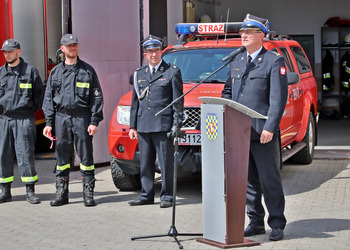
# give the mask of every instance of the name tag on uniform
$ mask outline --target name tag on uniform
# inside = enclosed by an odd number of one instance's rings
[[[32,88],[32,84],[30,83],[20,83],[20,88],[27,89],[28,89]]]
[[[88,83],[81,82],[77,82],[76,85],[78,88],[89,88],[90,86],[90,84]]]

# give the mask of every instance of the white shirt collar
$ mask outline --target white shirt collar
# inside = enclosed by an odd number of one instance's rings
[[[247,51],[247,58],[249,55],[252,57],[252,61],[255,59],[262,49],[262,47],[259,48],[261,49],[259,49],[253,53],[251,54],[249,54]]]
[[[155,67],[154,65],[155,71],[156,72],[157,72],[159,67],[162,62],[162,59],[159,63],[159,65],[158,63]],[[149,64],[149,67],[151,73],[153,68],[153,67]]]

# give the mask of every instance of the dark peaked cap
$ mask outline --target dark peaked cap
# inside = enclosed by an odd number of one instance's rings
[[[248,29],[252,29],[256,28],[262,30],[265,34],[269,32],[270,26],[268,19],[263,18],[259,17],[253,15],[248,13],[245,18],[242,25],[241,30]]]
[[[153,35],[149,35],[149,36],[145,38],[145,39],[140,42],[140,46],[142,43],[143,48],[145,49],[160,48],[162,47],[163,39],[160,38]]]

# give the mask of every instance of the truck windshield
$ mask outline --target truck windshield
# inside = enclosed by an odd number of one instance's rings
[[[236,50],[232,48],[207,48],[203,49],[189,49],[183,50],[175,49],[167,51],[163,55],[163,59],[165,62],[173,64],[180,68],[184,84],[185,83],[198,82],[203,80],[207,77],[213,72],[224,64],[220,61],[223,58],[234,50]],[[227,79],[228,65],[221,70],[203,82],[210,83],[224,83]]]

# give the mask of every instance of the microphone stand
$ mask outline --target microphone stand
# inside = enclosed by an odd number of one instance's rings
[[[177,114],[176,119],[176,131],[174,139],[175,146],[174,157],[174,164],[173,187],[173,193],[172,216],[172,223],[169,231],[167,234],[151,235],[145,236],[131,237],[131,240],[160,237],[164,237],[166,236],[173,237],[180,249],[184,249],[180,242],[177,238],[177,236],[202,236],[202,233],[178,233],[178,232],[175,226],[176,203],[177,181],[177,172],[178,164],[177,157],[179,153],[178,150],[178,143],[180,135],[179,117],[181,105],[180,104],[180,100],[186,95],[192,91],[205,81],[215,74],[231,62],[235,57],[233,57],[224,64],[204,79],[199,82],[193,87],[185,93],[173,101],[167,106],[158,112],[155,116],[161,115],[164,111],[172,106]]]

